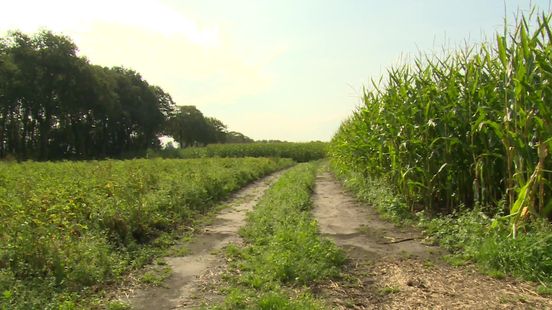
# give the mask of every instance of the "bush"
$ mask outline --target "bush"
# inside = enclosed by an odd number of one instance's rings
[[[481,267],[483,271],[493,275],[507,274],[528,280],[539,281],[552,284],[552,226],[545,221],[539,220],[525,227],[526,231],[513,239],[507,224],[500,217],[490,218],[481,211],[477,210],[467,210],[451,216],[429,219],[422,219],[421,226],[443,246],[449,250],[462,260],[475,262]]]

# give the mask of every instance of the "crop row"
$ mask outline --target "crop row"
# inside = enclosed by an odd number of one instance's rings
[[[0,308],[43,308],[73,302],[84,289],[108,283],[130,269],[146,263],[151,257],[151,249],[162,240],[161,236],[180,225],[188,225],[195,215],[206,212],[215,202],[227,197],[229,193],[270,172],[291,165],[291,160],[247,158],[243,159],[141,160],[44,163],[0,164],[0,294]]]
[[[211,144],[204,147],[190,147],[179,149],[166,150],[154,153],[150,156],[156,156],[176,158],[195,158],[218,157],[269,157],[290,158],[298,162],[305,162],[324,158],[326,154],[327,143],[321,142],[293,143],[291,142],[258,142],[254,143],[217,144]]]
[[[330,153],[335,168],[344,173],[353,172],[362,174],[366,178],[383,178],[389,181],[414,210],[449,211],[462,207],[489,206],[508,213],[514,234],[525,219],[548,215],[552,209],[552,185],[550,181],[552,159],[549,155],[552,148],[552,34],[550,27],[550,16],[544,14],[536,18],[520,17],[516,25],[496,37],[495,43],[471,47],[439,57],[428,55],[419,57],[411,64],[390,69],[384,86],[376,84],[364,93],[362,106],[342,125],[332,140]]]

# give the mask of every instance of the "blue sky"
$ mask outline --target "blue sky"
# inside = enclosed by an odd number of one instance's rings
[[[121,65],[138,70],[150,83],[158,85],[170,93],[178,105],[195,105],[206,115],[218,118],[228,125],[229,129],[239,131],[255,139],[277,139],[294,141],[329,140],[340,124],[358,105],[362,86],[368,84],[371,78],[377,79],[391,66],[405,61],[420,52],[428,53],[439,52],[443,46],[451,48],[480,42],[502,30],[504,11],[510,20],[518,9],[527,10],[531,1],[491,0],[410,0],[366,1],[356,0],[147,0],[140,1],[122,0],[73,1],[67,0],[38,1],[34,0],[3,1],[0,16],[0,33],[15,28],[29,33],[45,28],[71,36],[80,49],[80,54],[89,58],[92,63],[107,66]],[[549,10],[549,0],[531,2],[542,10]]]

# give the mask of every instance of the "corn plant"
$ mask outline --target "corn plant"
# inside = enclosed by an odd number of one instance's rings
[[[485,43],[448,53],[443,56],[421,55],[410,64],[388,69],[386,84],[376,83],[364,91],[363,104],[348,120],[344,121],[332,141],[329,153],[334,166],[344,172],[350,171],[361,172],[368,178],[382,178],[394,184],[396,190],[408,203],[413,211],[424,209],[432,211],[449,212],[462,207],[487,206],[502,208],[511,224],[513,237],[529,218],[549,216],[552,209],[550,174],[552,163],[549,153],[552,143],[552,32],[550,28],[550,14],[520,16],[511,30],[506,27],[503,34],[497,34],[495,43]]]

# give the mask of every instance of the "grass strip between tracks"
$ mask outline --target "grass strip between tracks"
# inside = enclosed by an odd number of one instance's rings
[[[308,286],[316,282],[339,276],[340,268],[345,259],[343,252],[333,243],[319,235],[317,223],[309,213],[312,207],[311,196],[317,168],[317,163],[308,163],[296,166],[283,175],[265,194],[253,212],[249,214],[247,224],[240,232],[246,242],[246,246],[242,248],[232,245],[227,247],[226,254],[230,262],[227,279],[229,285],[225,302],[218,308],[245,309],[249,308],[262,309],[314,309],[323,308],[322,303],[318,301],[309,293]]]

